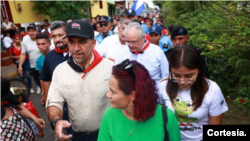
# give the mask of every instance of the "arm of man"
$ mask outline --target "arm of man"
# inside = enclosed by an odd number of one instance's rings
[[[51,82],[52,81],[47,81],[39,80],[43,82],[43,87],[44,91],[41,101],[42,104],[45,104],[47,100],[48,92]]]
[[[51,85],[48,92],[48,96],[46,104],[49,120],[52,122],[57,119],[62,118],[62,113],[64,101],[65,101],[63,97],[60,92],[60,86],[58,82],[60,82],[60,76],[61,78],[60,70],[56,68],[52,79]],[[66,135],[63,133],[63,129],[65,128],[69,128],[71,125],[68,121],[64,120],[58,120],[55,125],[55,130],[57,138],[61,141],[67,140],[71,138],[72,137],[71,133],[70,135]]]
[[[16,30],[19,30],[17,26],[13,23],[12,24],[14,28],[15,26]]]
[[[19,74],[22,74],[23,72],[23,68],[22,67],[26,57],[27,49],[26,51],[26,47],[23,43],[22,45],[22,49],[19,61],[19,65],[18,70]]]
[[[33,114],[23,105],[20,106],[21,109],[23,109],[19,111],[21,115],[25,117],[26,118],[33,120],[36,124],[38,126],[42,128],[46,127],[45,126],[45,122],[44,119],[38,118]]]

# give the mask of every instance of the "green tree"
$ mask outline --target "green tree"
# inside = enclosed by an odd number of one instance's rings
[[[157,6],[161,9],[162,9],[162,7],[165,2],[163,1],[153,1],[153,4]]]
[[[34,12],[35,10],[37,14],[40,14],[49,16],[52,21],[60,20],[62,21],[66,21],[66,19],[70,17],[71,18],[76,19],[85,18],[89,18],[89,12],[88,14],[89,8],[89,6],[90,2],[88,1],[33,1],[31,2],[35,4],[34,5],[32,9]]]

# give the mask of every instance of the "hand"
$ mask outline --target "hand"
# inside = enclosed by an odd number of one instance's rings
[[[18,72],[21,76],[23,73],[23,68],[20,66],[19,65]]]
[[[61,141],[65,141],[70,139],[71,137],[72,139],[72,135],[71,134],[67,135],[64,134],[63,131],[64,128],[68,128],[72,126],[71,125],[68,121],[64,120],[59,120],[58,122],[57,120],[55,127],[56,137]]]
[[[44,136],[44,132],[38,132],[38,136],[39,138],[43,138]]]
[[[36,125],[42,128],[44,128],[46,124],[45,125],[45,120],[40,118],[36,118],[35,120],[34,118],[34,123],[35,121]]]
[[[44,94],[43,93],[41,100],[41,104],[44,105],[46,104],[46,98]]]

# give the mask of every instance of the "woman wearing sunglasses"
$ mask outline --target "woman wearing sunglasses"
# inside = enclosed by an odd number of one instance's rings
[[[217,83],[204,77],[204,69],[202,60],[201,56],[199,52],[196,48],[192,46],[185,45],[174,48],[170,58],[169,64],[170,76],[160,81],[159,86],[158,84],[160,98],[163,103],[170,109],[174,112],[178,120],[181,132],[181,140],[185,140],[200,141],[203,139],[203,125],[218,125],[222,124],[223,113],[227,111],[228,107],[225,100],[220,88]]]
[[[165,107],[158,104],[158,97],[156,88],[154,80],[152,80],[148,72],[144,66],[139,63],[135,61],[130,61],[127,59],[120,64],[113,67],[112,75],[109,82],[109,91],[106,95],[110,100],[112,107],[106,110],[101,123],[98,139],[98,141],[165,141],[180,141],[180,131],[178,123],[175,116],[172,111]]]

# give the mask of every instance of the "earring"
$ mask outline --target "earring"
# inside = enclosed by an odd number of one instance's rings
[[[128,106],[129,108],[133,108],[134,106],[131,100]]]

